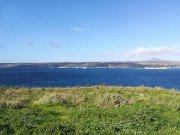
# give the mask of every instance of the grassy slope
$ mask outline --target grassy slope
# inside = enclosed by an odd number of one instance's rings
[[[164,90],[160,88],[132,87],[119,87],[97,86],[92,87],[85,87],[63,88],[34,88],[30,89],[24,88],[0,88],[0,134],[17,134],[21,135],[36,134],[81,134],[79,135],[88,134],[109,134],[107,135],[116,134],[155,134],[159,135],[160,134],[164,135],[169,134],[180,134],[180,92],[172,90]]]

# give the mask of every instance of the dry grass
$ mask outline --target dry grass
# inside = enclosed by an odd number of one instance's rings
[[[156,88],[142,87],[122,87],[102,86],[94,86],[90,87],[83,87],[61,88],[32,88],[34,89],[21,88],[15,89],[17,88],[8,88],[0,91],[0,104],[22,104],[24,105],[29,104],[38,104],[55,103],[72,105],[89,104],[90,104],[103,107],[119,107],[124,105],[133,104],[140,102],[142,102],[146,104],[156,104],[169,106],[175,108],[179,108],[180,104],[180,93],[174,90],[165,90],[161,88],[157,87]]]

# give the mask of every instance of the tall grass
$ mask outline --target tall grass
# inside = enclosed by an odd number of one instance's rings
[[[160,134],[164,135],[169,134],[180,134],[180,92],[173,90],[166,90],[158,87],[154,88],[144,87],[117,87],[100,85],[102,86],[71,87],[73,88],[27,88],[5,87],[0,87],[0,134],[13,134],[17,135],[26,134],[67,134],[77,134],[81,135],[86,134],[153,134]]]

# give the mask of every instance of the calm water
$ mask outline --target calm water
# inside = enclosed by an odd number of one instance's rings
[[[138,86],[142,85],[147,86],[151,86],[153,87],[158,86],[166,88],[174,88],[180,90],[180,69],[160,70],[156,70],[134,69],[111,69],[105,68],[97,69],[93,68],[83,69],[69,69],[49,68],[9,68],[5,69],[0,69],[0,85],[10,86],[14,86],[37,87],[53,87],[76,86],[80,86],[88,84],[90,85],[105,84],[109,85],[126,86]]]

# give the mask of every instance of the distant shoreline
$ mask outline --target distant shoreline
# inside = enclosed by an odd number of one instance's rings
[[[67,69],[139,69],[154,70],[163,70],[176,69],[180,69],[180,67],[38,67],[24,66],[26,67],[20,66],[22,67],[16,66],[18,67],[14,66],[12,67],[0,67],[0,69],[7,68],[52,68]]]
[[[0,68],[11,68],[15,67],[30,68],[84,68],[82,69],[91,68],[123,68],[146,69],[165,69],[180,68],[180,62],[176,61],[165,61],[161,60],[163,61],[133,61],[115,62],[63,62],[45,63],[0,63]]]

